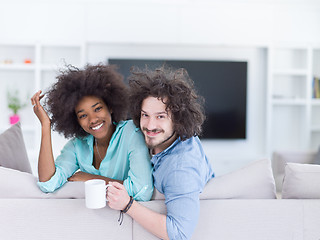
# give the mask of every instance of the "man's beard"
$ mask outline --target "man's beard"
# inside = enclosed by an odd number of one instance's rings
[[[170,136],[159,143],[153,143],[155,144],[149,143],[147,141],[148,137],[149,136],[145,135],[146,141],[145,141],[147,146],[149,149],[153,149],[154,148],[162,145],[169,141],[175,134],[175,131],[173,131],[173,132]],[[145,128],[143,128],[143,131],[146,132],[164,132],[163,130],[159,129],[149,130]]]

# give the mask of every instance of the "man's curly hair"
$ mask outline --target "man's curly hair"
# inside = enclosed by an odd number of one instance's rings
[[[185,140],[193,136],[200,136],[202,129],[202,125],[205,119],[204,108],[203,109],[204,98],[197,94],[192,81],[185,69],[172,70],[168,67],[162,66],[162,67],[153,71],[147,68],[143,70],[132,68],[129,78],[130,92],[129,102],[130,101],[131,116],[136,126],[140,126],[141,109],[143,100],[150,96],[160,99],[166,104],[166,111],[170,110],[172,114],[174,129],[177,135],[181,140]]]
[[[86,96],[94,96],[102,99],[110,110],[112,109],[112,121],[117,122],[127,119],[128,93],[128,89],[123,80],[123,76],[117,72],[114,66],[100,64],[96,65],[86,65],[83,70],[82,70],[70,65],[67,66],[66,70],[60,71],[60,75],[56,76],[58,81],[54,84],[52,86],[46,94],[45,108],[51,118],[51,122],[53,129],[62,134],[67,138],[76,137],[83,137],[88,135],[88,133],[84,131],[78,122],[77,117],[75,112],[75,108],[81,99]]]

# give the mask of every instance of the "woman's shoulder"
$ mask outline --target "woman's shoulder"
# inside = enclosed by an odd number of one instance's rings
[[[80,137],[75,137],[69,140],[67,144],[71,144],[75,147],[80,147],[93,145],[94,137],[91,135],[86,135],[88,136]]]
[[[142,133],[138,127],[134,124],[132,120],[125,120],[127,121],[119,122],[119,124],[122,124],[122,128],[120,132],[121,132],[121,136],[120,138],[126,141],[130,145],[135,145],[133,146],[140,145],[145,145],[144,138],[143,134]]]
[[[119,122],[117,127],[123,128],[123,131],[126,131],[128,133],[140,132],[140,128],[137,127],[133,122],[133,120],[127,120],[125,121],[121,121]]]

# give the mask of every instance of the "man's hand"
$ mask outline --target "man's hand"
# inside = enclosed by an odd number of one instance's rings
[[[124,186],[121,184],[117,182],[110,182],[108,183],[112,185],[108,187],[107,195],[107,199],[109,207],[116,210],[122,210],[126,207],[130,200],[130,198]]]
[[[93,179],[95,179],[98,177],[95,175],[91,174],[79,171],[77,172],[72,176],[68,178],[68,181],[85,181]]]

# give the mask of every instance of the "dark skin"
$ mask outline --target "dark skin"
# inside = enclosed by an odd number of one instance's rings
[[[97,169],[99,169],[101,163],[106,154],[110,139],[115,130],[115,126],[112,124],[111,113],[105,103],[99,98],[92,96],[84,96],[78,103],[75,110],[80,126],[89,134],[93,135],[95,139],[93,162],[93,166]],[[48,181],[55,174],[55,165],[52,151],[51,134],[51,123],[50,119],[40,103],[40,99],[44,97],[39,90],[31,99],[31,103],[33,104],[35,113],[41,123],[42,129],[41,143],[39,156],[38,167],[39,181],[42,182]],[[123,181],[108,178],[103,176],[91,174],[79,171],[67,179],[70,181],[86,181],[92,179],[104,179],[107,185],[111,181],[115,181],[123,184]]]

